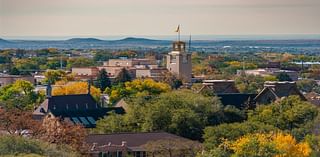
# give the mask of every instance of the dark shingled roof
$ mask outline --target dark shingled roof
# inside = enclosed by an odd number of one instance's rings
[[[224,106],[229,105],[235,106],[236,107],[240,109],[246,108],[248,104],[252,104],[254,99],[257,95],[258,94],[252,94],[234,93],[227,93],[223,94],[217,94],[217,97],[219,97],[221,102]]]
[[[55,117],[59,117],[68,121],[75,123],[80,123],[89,128],[95,127],[95,122],[99,119],[108,114],[108,112],[114,111],[114,112],[119,114],[123,114],[124,112],[123,108],[116,107],[106,108],[99,106],[98,104],[90,94],[80,94],[78,95],[64,95],[48,97],[33,113],[33,117],[36,119],[41,119],[49,113],[53,114]]]
[[[143,145],[151,141],[155,141],[165,139],[178,139],[182,140],[191,141],[191,140],[172,134],[164,132],[150,132],[148,133],[126,133],[106,134],[92,134],[87,136],[86,141],[87,144],[91,145],[95,143],[99,146],[107,145],[111,143],[113,145],[122,145],[122,142],[125,141],[128,148],[133,147],[138,147]]]

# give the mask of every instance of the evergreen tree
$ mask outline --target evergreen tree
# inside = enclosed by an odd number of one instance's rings
[[[125,68],[121,69],[121,70],[118,75],[115,79],[115,82],[118,83],[124,83],[132,80],[132,78],[129,72],[126,68]]]
[[[286,73],[280,73],[276,76],[279,81],[292,81],[292,80],[288,74]]]
[[[100,88],[101,91],[104,91],[106,88],[111,86],[111,83],[109,77],[108,78],[107,73],[105,69],[101,69],[103,70],[100,70],[97,78],[96,86],[99,88]]]

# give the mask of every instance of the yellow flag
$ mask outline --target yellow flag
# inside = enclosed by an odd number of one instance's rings
[[[175,32],[179,32],[180,30],[180,25],[178,25],[177,30],[176,28]]]

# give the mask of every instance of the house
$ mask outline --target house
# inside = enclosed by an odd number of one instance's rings
[[[234,80],[203,80],[203,84],[202,88],[198,91],[198,93],[205,92],[213,92],[215,94],[219,94],[224,93],[222,94],[231,93],[239,93],[238,89],[236,88]]]
[[[124,112],[123,108],[117,107],[113,107],[105,108],[100,106],[90,94],[90,85],[88,88],[88,94],[67,95],[51,96],[51,87],[52,86],[48,85],[47,90],[47,97],[43,103],[38,107],[37,107],[33,113],[33,117],[36,119],[41,120],[46,116],[58,117],[66,121],[71,122],[74,124],[80,124],[87,128],[94,128],[96,125],[96,121],[105,116],[110,112],[114,112],[119,114],[123,114]]]
[[[172,134],[164,132],[147,132],[145,133],[126,133],[104,134],[93,134],[89,135],[86,139],[86,143],[90,146],[89,156],[96,157],[102,157],[106,156],[111,157],[124,157],[128,156],[137,157],[144,157],[148,156],[149,151],[148,146],[152,146],[153,141],[154,142],[158,143],[152,148],[154,152],[158,152],[162,151],[160,146],[170,147],[174,150],[175,149],[184,153],[184,154],[189,153],[195,153],[193,152],[187,152],[193,149],[201,148],[201,144],[197,142]],[[190,156],[194,156],[197,154],[189,155]]]
[[[258,104],[268,104],[275,101],[275,100],[280,99],[283,97],[287,97],[293,95],[298,95],[301,99],[306,101],[307,100],[297,87],[295,82],[290,82],[286,81],[282,82],[271,81],[267,81],[264,85],[264,89],[254,98],[254,101]]]

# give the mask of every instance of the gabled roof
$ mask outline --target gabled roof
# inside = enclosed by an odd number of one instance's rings
[[[105,134],[94,134],[88,135],[86,139],[86,143],[90,145],[96,144],[98,146],[107,146],[105,145],[114,146],[122,146],[125,142],[125,145],[128,149],[133,150],[142,149],[140,147],[146,144],[151,141],[154,141],[168,139],[174,139],[186,141],[191,141],[191,140],[172,134],[165,132],[147,132],[143,133],[125,133]]]
[[[109,108],[105,108],[98,105],[98,104],[90,94],[80,94],[78,95],[65,95],[48,97],[33,113],[33,117],[36,119],[41,119],[48,114],[51,114],[56,117],[59,117],[67,121],[72,122],[75,124],[81,124],[85,126],[90,128],[95,127],[95,122],[101,118],[105,117],[109,112],[113,111],[118,114],[124,114],[124,109],[115,107]]]
[[[206,89],[212,91],[212,92],[217,94],[222,93],[239,93],[238,89],[236,88],[234,80],[203,80],[203,87],[197,92],[199,93]]]
[[[48,97],[34,112],[34,114],[41,114],[49,112],[52,112],[53,114],[66,111],[70,112],[71,111],[78,111],[91,110],[101,108],[91,95],[87,94],[80,94],[78,95],[63,95]]]
[[[288,81],[282,82],[277,82],[267,81],[269,82],[265,82],[264,88],[255,98],[255,99],[258,103],[259,99],[262,99],[265,93],[267,93],[267,92],[272,95],[277,99],[284,97],[287,97],[293,95],[297,95],[303,100],[307,100],[304,96],[299,90],[297,87],[295,82],[286,82]]]

